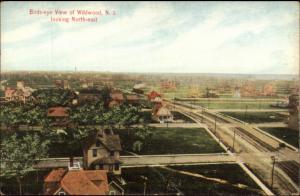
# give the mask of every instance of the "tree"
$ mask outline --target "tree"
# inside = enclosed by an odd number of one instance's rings
[[[0,166],[1,170],[0,176],[4,178],[14,178],[17,180],[19,187],[19,194],[22,195],[22,184],[21,182],[23,177],[29,172],[33,170],[33,166],[37,163],[38,160],[47,156],[48,146],[49,142],[48,140],[42,141],[38,135],[27,135],[19,139],[16,134],[15,134],[1,138],[1,146],[0,150],[1,160]]]

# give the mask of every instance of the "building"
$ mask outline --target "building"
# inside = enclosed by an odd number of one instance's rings
[[[174,122],[172,113],[169,110],[166,106],[160,106],[162,107],[158,108],[156,112],[152,113],[152,117],[154,120],[159,122],[162,123],[170,122]]]
[[[14,89],[8,87],[5,91],[5,100],[8,101],[21,101],[25,103],[26,101],[30,100],[32,92],[35,91],[32,88],[28,87],[24,87],[24,82],[19,82],[17,83],[17,87],[18,88]]]
[[[135,105],[138,104],[140,99],[139,98],[137,95],[126,95],[126,102],[129,104]]]
[[[110,93],[111,102],[112,101],[115,103],[112,105],[119,105],[123,103],[124,101],[124,97],[122,92],[116,91],[114,91]]]
[[[157,97],[161,98],[162,97],[160,93],[159,95],[159,93],[155,91],[151,91],[148,95],[148,100],[153,101],[155,101],[153,100]]]
[[[299,103],[299,94],[293,94],[289,96],[289,106],[288,104],[289,110],[289,116],[288,127],[293,130],[298,131],[299,131],[299,112],[300,108]]]
[[[91,138],[87,144],[84,149],[84,166],[89,169],[95,169],[106,170],[110,173],[117,174],[117,175],[121,174],[121,170],[120,165],[121,164],[120,157],[121,145],[119,135],[117,135],[113,134],[112,130],[106,129],[99,131],[96,137]]]
[[[87,101],[99,101],[101,98],[101,91],[97,89],[93,88],[88,88],[84,89],[81,89],[79,92],[79,96],[78,94],[79,99],[79,103],[83,103]]]
[[[267,84],[265,84],[262,89],[262,95],[265,96],[274,96],[275,94],[275,89],[273,85],[274,84],[269,83]]]
[[[49,107],[47,111],[47,117],[51,119],[52,123],[52,125],[67,125],[69,122],[69,116],[70,108],[66,107]]]
[[[16,85],[18,90],[20,90],[24,89],[25,85],[24,81],[17,81],[17,84]]]
[[[44,195],[104,195],[111,194],[109,188],[108,180],[107,175],[107,171],[103,170],[84,170],[80,168],[73,169],[69,167],[69,170],[63,168],[53,169],[47,176],[44,180],[44,192],[43,190]]]
[[[236,98],[241,98],[240,88],[239,87],[235,87],[233,97]]]

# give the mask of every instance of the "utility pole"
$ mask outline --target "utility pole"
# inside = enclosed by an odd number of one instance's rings
[[[232,147],[234,153],[235,151],[234,149],[235,145],[235,141],[236,129],[234,129],[234,135],[233,140],[233,144]]]
[[[271,156],[271,158],[273,162],[272,168],[271,181],[271,189],[273,189],[273,184],[274,172],[274,168],[276,159],[275,156]]]
[[[246,117],[248,106],[249,105],[246,105],[245,109],[244,120],[245,124],[246,122]]]
[[[217,121],[216,123],[217,116],[215,116],[215,122],[214,129],[216,135],[216,127]]]

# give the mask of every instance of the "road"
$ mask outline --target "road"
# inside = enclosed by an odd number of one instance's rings
[[[256,129],[253,126],[241,121],[215,112],[205,108],[203,108],[189,104],[175,103],[175,107],[173,101],[169,101],[168,104],[179,111],[194,118],[197,122],[201,122],[207,124],[208,128],[229,148],[233,150],[240,161],[244,163],[252,169],[265,184],[271,185],[272,161],[271,156],[275,156],[277,162],[283,161],[287,162],[284,167],[292,167],[292,165],[288,165],[289,161],[300,162],[299,157],[299,151],[295,151],[294,149],[286,147],[287,148],[278,149],[279,141],[271,137]],[[299,194],[299,183],[292,180],[296,178],[291,172],[287,173],[275,163],[274,182],[273,187],[276,192],[281,195]]]
[[[232,163],[236,163],[234,157],[229,155],[225,153],[215,153],[211,154],[183,154],[161,155],[149,155],[127,156],[121,156],[120,159],[122,163],[122,167],[151,166],[155,165],[166,166],[170,165],[191,164],[211,164]],[[69,160],[68,156],[64,158],[49,158],[40,160],[34,167],[36,169],[53,168],[64,167],[68,167]],[[82,157],[75,157],[73,162],[80,162],[82,165]]]

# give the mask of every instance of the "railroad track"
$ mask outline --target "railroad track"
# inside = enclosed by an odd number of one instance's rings
[[[265,152],[272,152],[276,151],[276,148],[273,147],[267,143],[263,141],[254,135],[250,133],[244,129],[240,127],[235,127],[237,128],[232,128],[233,131],[236,131],[236,134],[243,138],[248,142],[252,144],[254,146],[259,150]]]
[[[277,164],[279,167],[281,169],[288,175],[295,184],[299,185],[300,181],[299,178],[300,164],[295,161],[279,161],[281,162],[277,162]]]

